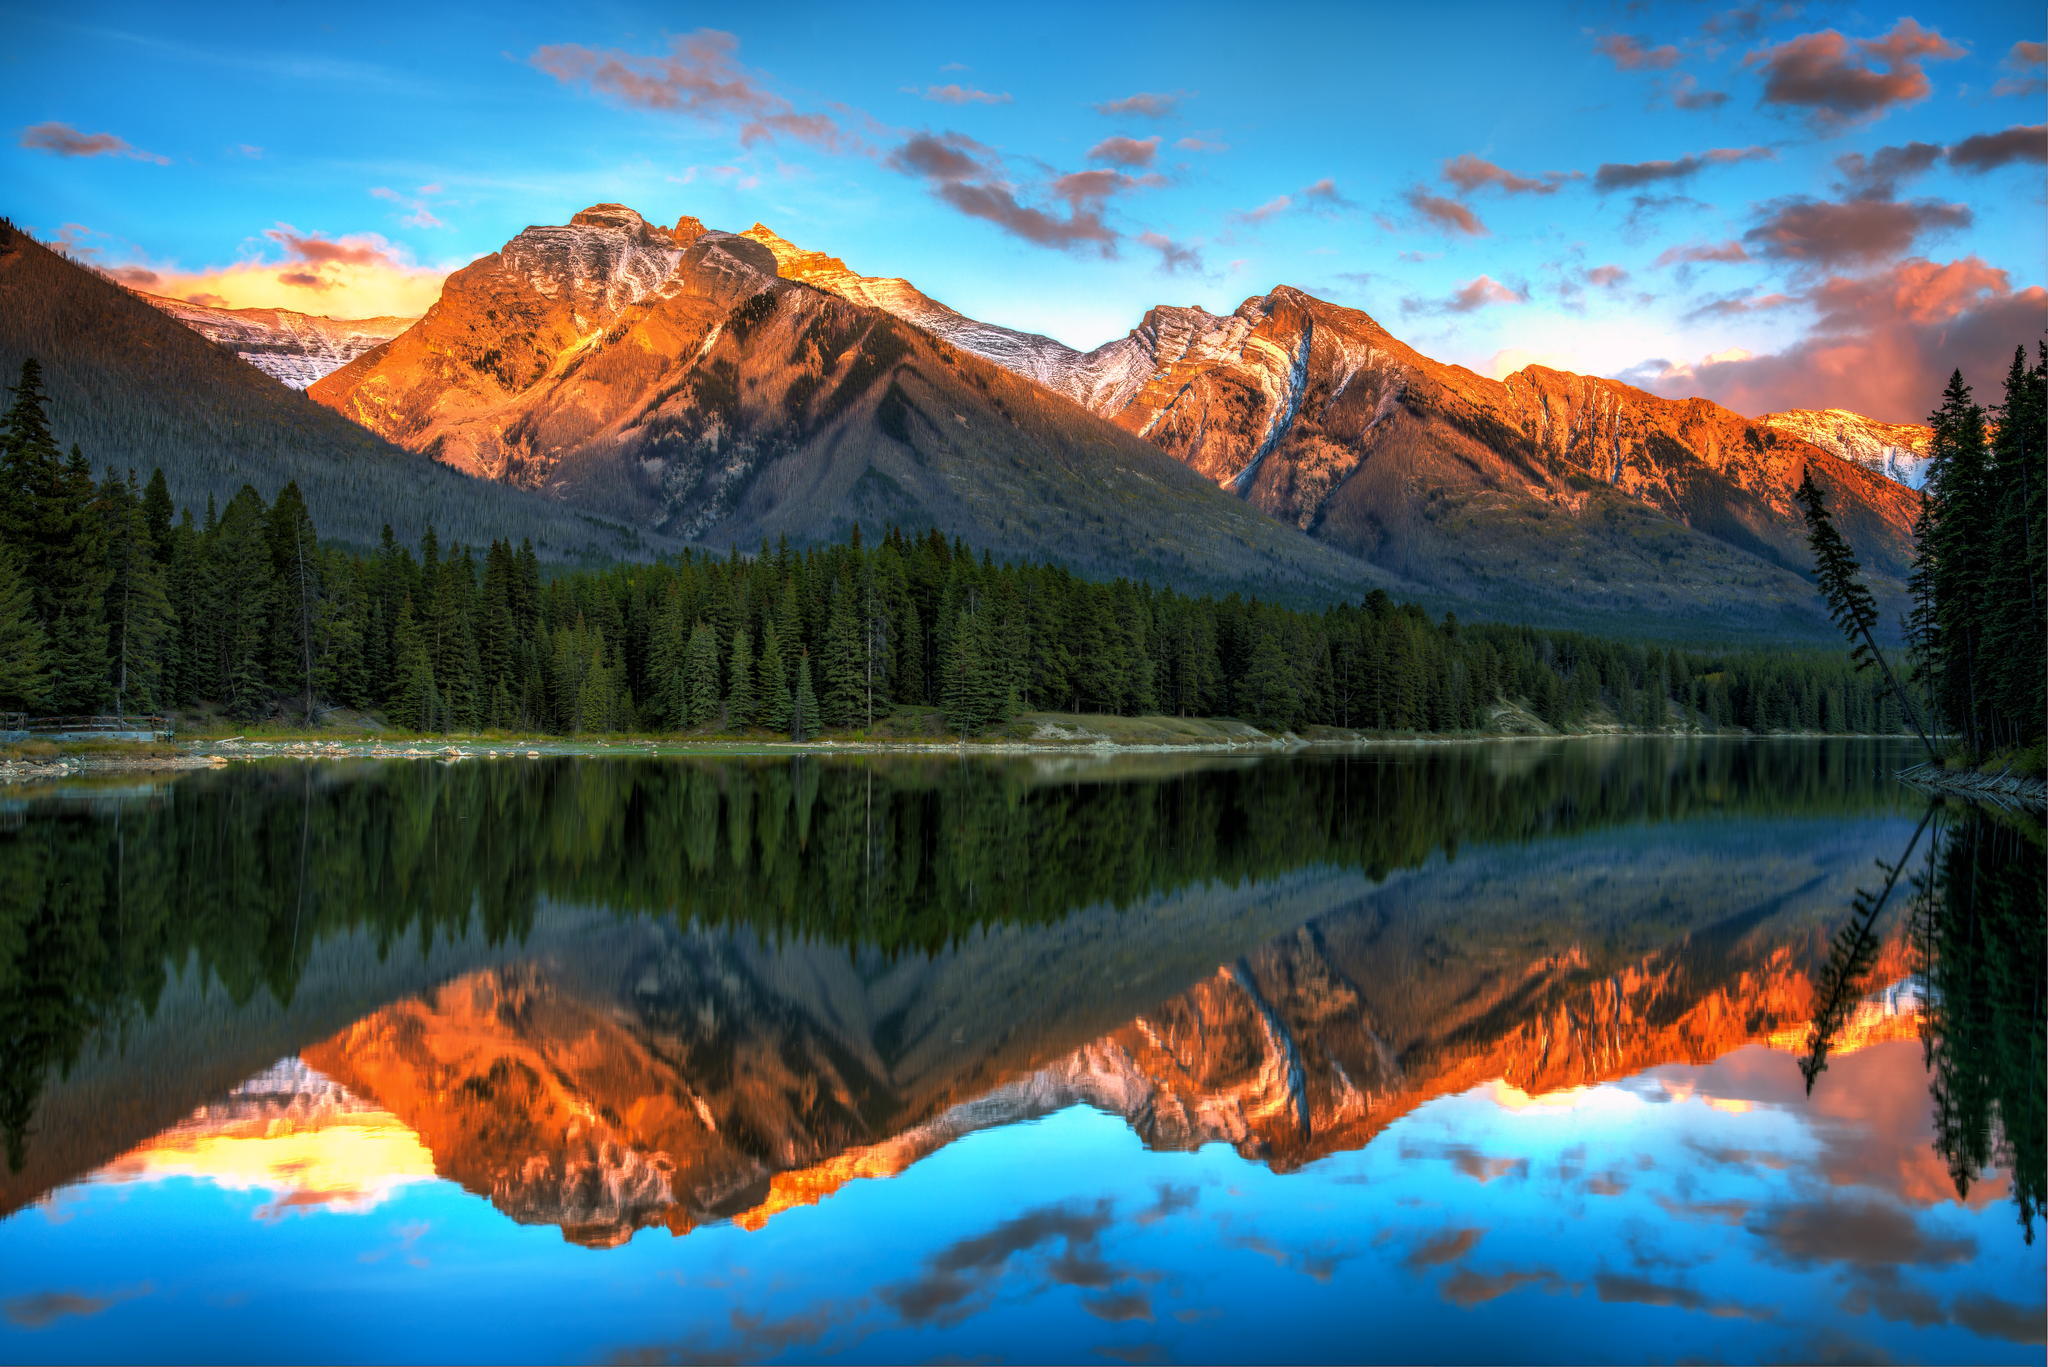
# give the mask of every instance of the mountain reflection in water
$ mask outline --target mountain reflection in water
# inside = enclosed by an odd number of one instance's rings
[[[1193,762],[591,761],[240,768],[112,797],[70,791],[15,803],[0,841],[8,1035],[3,1260],[9,1356],[582,1359],[1011,1357],[1379,1360],[1843,1356],[2039,1361],[2041,1257],[1999,1212],[2038,1201],[2038,1045],[1984,1055],[2024,1020],[2023,973],[1970,966],[2041,912],[2010,897],[1943,930],[1927,909],[1877,921],[1812,1097],[1799,1076],[1834,934],[1879,859],[1896,860],[1921,813],[1888,779],[1883,745],[1614,742]],[[253,1353],[236,1330],[286,1311],[348,1321],[342,1339]],[[470,1307],[461,1331],[418,1327],[426,1305]],[[1951,1081],[1930,1105],[1921,1022]],[[1968,859],[2039,860],[2039,836]],[[1952,862],[1973,828],[1945,820],[1940,846]]]

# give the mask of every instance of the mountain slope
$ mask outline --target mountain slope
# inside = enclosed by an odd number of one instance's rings
[[[1817,628],[1803,534],[1791,494],[1811,467],[1885,599],[1899,601],[1916,498],[1808,441],[1767,428],[1703,400],[1667,401],[1617,382],[1531,367],[1498,382],[1422,356],[1365,315],[1283,285],[1221,317],[1198,308],[1154,307],[1129,335],[1084,353],[1052,340],[967,319],[899,280],[857,276],[836,259],[798,249],[758,224],[746,234],[771,249],[783,274],[882,308],[1033,380],[1144,438],[1269,514],[1395,572],[1522,617],[1580,620],[1589,614],[1800,632]]]
[[[229,498],[246,482],[268,498],[288,480],[297,479],[323,537],[373,545],[386,521],[406,541],[433,524],[444,537],[479,543],[496,536],[531,539],[547,560],[641,557],[672,547],[668,540],[432,465],[349,423],[219,348],[122,288],[52,251],[0,221],[0,386],[12,386],[26,357],[42,363],[54,431],[65,447],[77,442],[96,469],[163,468],[175,500],[193,506]]]
[[[330,372],[409,327],[416,320],[409,317],[341,319],[310,315],[287,309],[210,307],[136,290],[141,299],[291,388],[303,389]]]
[[[997,554],[1052,555],[1083,571],[1132,573],[1194,585],[1351,596],[1398,581],[1264,519],[1132,435],[875,307],[779,277],[774,256],[755,241],[683,219],[673,230],[654,227],[623,205],[597,205],[559,227],[534,227],[449,278],[441,297],[416,326],[313,385],[310,396],[393,441],[469,473],[500,479],[712,544],[750,546],[764,537],[834,540],[856,523],[936,526]]]
[[[1792,410],[1766,414],[1756,420],[1759,425],[1810,442],[1870,472],[1917,490],[1924,487],[1930,460],[1928,453],[1933,431],[1924,424],[1887,424],[1844,409]]]

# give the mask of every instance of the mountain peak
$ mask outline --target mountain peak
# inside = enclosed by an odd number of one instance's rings
[[[774,256],[778,273],[788,279],[811,282],[817,277],[853,275],[841,258],[798,247],[759,221],[738,235],[765,246]]]
[[[649,226],[638,212],[627,206],[615,203],[598,203],[575,214],[570,221],[570,226],[599,227],[634,229],[644,229]]]

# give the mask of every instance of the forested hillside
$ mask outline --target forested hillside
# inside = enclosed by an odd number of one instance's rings
[[[756,557],[697,555],[544,577],[531,544],[445,545],[430,527],[413,549],[389,535],[368,555],[323,545],[296,484],[269,501],[246,486],[220,507],[179,515],[160,471],[143,487],[58,453],[31,365],[0,429],[0,707],[69,712],[212,706],[239,718],[317,717],[334,706],[378,714],[406,731],[740,731],[808,738],[823,729],[867,731],[900,707],[935,709],[950,732],[976,733],[1026,710],[1233,716],[1270,728],[1332,727],[1435,732],[1487,730],[1506,703],[1561,729],[1593,721],[1641,727],[1888,732],[1899,725],[1872,679],[1818,653],[1717,655],[1623,644],[1582,635],[1437,620],[1376,590],[1361,602],[1308,612],[1240,596],[1198,597],[1129,580],[1093,583],[1051,563],[998,562],[934,531],[803,549],[763,546]]]
[[[526,492],[465,476],[387,443],[250,366],[112,282],[62,257],[0,218],[0,378],[10,385],[26,360],[37,358],[51,403],[49,421],[60,450],[79,445],[96,469],[161,469],[179,503],[225,502],[246,482],[270,497],[295,480],[327,537],[363,546],[373,545],[384,522],[411,540],[431,525],[472,540],[502,535],[531,540],[543,561],[646,557],[676,543]]]

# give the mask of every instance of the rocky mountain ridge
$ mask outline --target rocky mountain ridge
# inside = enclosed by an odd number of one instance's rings
[[[1927,478],[1932,429],[1923,424],[1888,424],[1845,409],[1789,410],[1766,414],[1757,420],[1759,424],[1816,445],[1864,469],[1915,490],[1923,489]]]
[[[1808,561],[1793,491],[1811,466],[1873,573],[1895,598],[1909,555],[1914,499],[1882,476],[1905,471],[1866,452],[1874,427],[1758,423],[1702,399],[1670,401],[1612,380],[1531,366],[1497,381],[1426,357],[1393,336],[1372,317],[1283,284],[1221,316],[1197,307],[1155,306],[1129,334],[1088,352],[963,317],[899,280],[858,276],[834,258],[794,247],[757,223],[748,233],[772,249],[784,274],[879,307],[1041,384],[1157,445],[1222,487],[1309,534],[1388,569],[1490,599],[1515,586],[1535,600],[1605,601],[1616,609],[1666,611],[1682,598],[1719,592],[1794,609]]]
[[[968,318],[899,279],[864,276],[761,225],[725,234],[688,217],[661,229],[622,205],[596,205],[561,226],[534,227],[455,275],[421,323],[312,386],[311,395],[391,440],[472,473],[523,485],[718,544],[830,539],[857,521],[937,525],[999,552],[1069,557],[1117,536],[1125,543],[1099,567],[1128,572],[1155,546],[1191,575],[1248,531],[1142,451],[1162,453],[1216,492],[1342,556],[1284,570],[1279,581],[1353,576],[1352,594],[1374,583],[1509,619],[1795,636],[1821,632],[1794,489],[1812,469],[1887,607],[1902,597],[1916,495],[1815,444],[1700,400],[1668,401],[1617,382],[1531,366],[1499,381],[1422,356],[1366,314],[1282,285],[1219,317],[1199,308],[1155,307],[1129,335],[1089,352]],[[1255,549],[1270,567],[1307,553],[1269,531]],[[1156,514],[1148,483],[1186,500],[1170,524]]]
[[[293,388],[303,390],[327,374],[404,331],[416,319],[396,316],[340,319],[279,308],[231,308],[197,304],[135,290],[138,297],[267,374]]]
[[[808,542],[841,538],[856,524],[934,526],[998,554],[1057,555],[1083,571],[1136,574],[1194,585],[1262,585],[1267,592],[1353,595],[1397,580],[1293,535],[1219,492],[1143,441],[884,311],[781,276],[772,250],[744,235],[709,230],[692,217],[662,229],[621,205],[596,205],[561,226],[536,226],[450,277],[439,300],[415,326],[311,386],[309,396],[393,441],[471,474],[513,483],[716,545],[753,546],[765,537]]]

